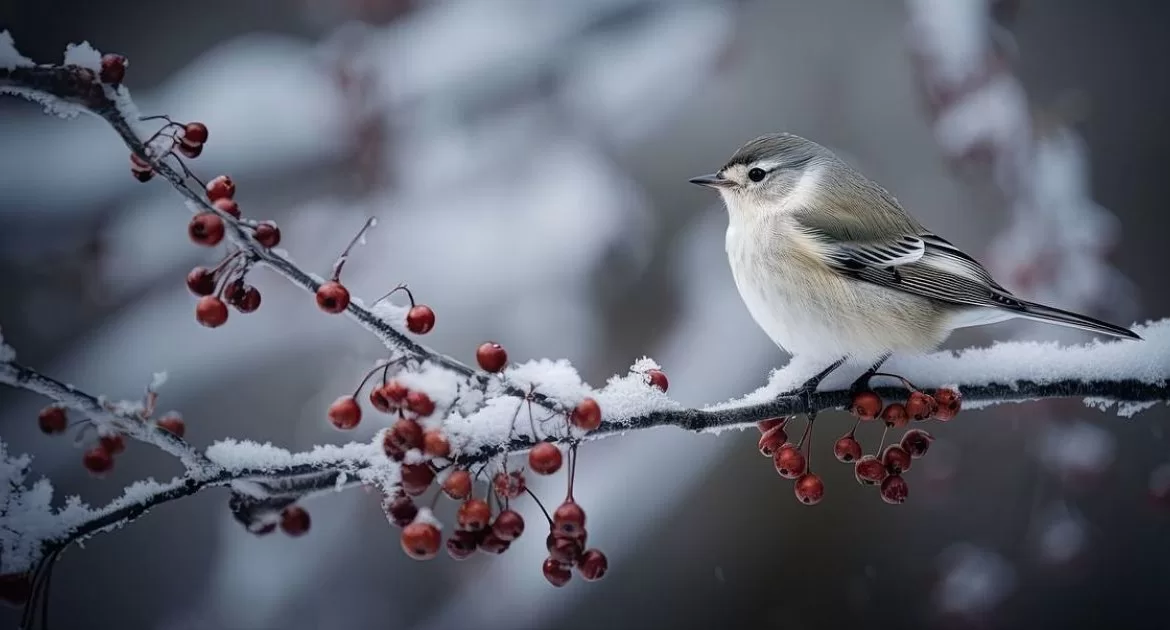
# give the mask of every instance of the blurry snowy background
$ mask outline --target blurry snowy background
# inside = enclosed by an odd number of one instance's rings
[[[660,1],[288,0],[12,1],[0,13],[23,53],[39,61],[57,61],[66,43],[83,40],[132,60],[127,79],[143,111],[206,122],[212,134],[196,172],[232,174],[246,215],[278,220],[294,260],[320,275],[369,214],[381,220],[345,270],[351,290],[368,299],[405,280],[439,315],[428,343],[466,360],[484,338],[502,341],[513,358],[568,357],[596,384],[647,353],[664,365],[678,400],[701,405],[753,389],[785,358],[751,322],[735,293],[722,250],[725,219],[712,194],[685,182],[720,165],[740,143],[766,131],[789,130],[830,145],[885,185],[930,227],[985,258],[1011,290],[1127,322],[1170,314],[1164,263],[1168,88],[1166,31],[1170,5],[1143,1],[1037,0],[1023,2],[978,0]],[[1164,628],[1170,609],[1170,505],[1153,497],[1170,493],[1164,407],[1127,422],[1069,402],[974,412],[935,430],[936,449],[909,473],[910,503],[891,508],[818,450],[828,498],[815,510],[801,506],[756,449],[754,431],[715,438],[662,429],[584,447],[577,493],[590,514],[590,541],[609,552],[612,570],[603,582],[552,589],[541,576],[542,537],[535,534],[500,558],[415,563],[404,556],[374,497],[357,490],[311,502],[314,528],[304,539],[253,538],[229,518],[224,493],[210,492],[157,510],[129,528],[66,554],[54,576],[55,628],[454,629],[969,627]],[[324,407],[379,356],[380,345],[346,320],[321,316],[310,298],[269,274],[254,278],[265,295],[261,310],[212,332],[196,325],[182,277],[210,255],[185,241],[186,213],[164,182],[133,182],[122,145],[102,122],[43,118],[36,107],[5,98],[0,115],[0,324],[24,362],[97,393],[132,398],[156,370],[170,371],[161,404],[184,412],[194,444],[227,436],[268,440],[292,448],[345,439],[324,422]],[[3,389],[0,393],[0,433],[67,491],[101,502],[131,479],[175,473],[160,453],[132,447],[108,480],[89,480],[78,452],[35,432],[35,398]],[[989,42],[999,42],[1015,76],[947,119],[955,99],[924,86],[971,85]],[[1031,325],[1004,325],[956,336],[955,347],[1009,337],[1083,339]],[[817,424],[820,445],[849,426],[840,415]],[[1011,23],[1014,42],[988,20],[992,14]],[[964,148],[964,133],[993,138]],[[563,479],[540,482],[553,497]]]

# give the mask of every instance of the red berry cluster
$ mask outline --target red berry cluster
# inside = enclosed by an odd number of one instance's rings
[[[97,441],[87,440],[89,445],[84,452],[82,462],[84,467],[95,476],[101,476],[113,469],[115,457],[125,451],[126,446],[124,436],[115,432],[103,432],[96,435]],[[62,435],[69,429],[70,425],[65,408],[55,405],[51,405],[42,409],[38,414],[38,425],[41,431],[47,435]],[[167,430],[181,438],[185,432],[185,426],[181,418],[177,413],[171,412],[155,421],[158,427]],[[149,421],[153,406],[148,403],[147,410],[143,415],[143,421]],[[88,428],[93,426],[83,423],[78,425]],[[148,393],[148,400],[152,400],[153,394]]]
[[[163,160],[168,156],[183,157],[194,159],[200,156],[209,137],[209,130],[202,122],[178,123],[164,116],[159,118],[166,120],[166,124],[156,132],[144,143],[149,159],[145,159],[136,153],[130,153],[131,174],[139,181],[144,183],[150,181],[156,172],[150,161]],[[158,142],[160,138],[169,140],[169,144],[160,150]],[[180,159],[179,164],[186,174],[191,174],[184,163]],[[103,59],[103,82],[105,75],[105,64]],[[117,75],[117,70],[111,73]]]

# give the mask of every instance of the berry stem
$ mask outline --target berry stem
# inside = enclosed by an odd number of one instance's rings
[[[541,510],[546,518],[551,528],[553,521],[550,515],[544,505],[531,489],[526,486],[525,491],[535,502]]]
[[[396,361],[389,361],[386,363],[375,367],[367,372],[355,390],[352,396],[355,400],[360,392],[367,384],[370,378],[380,370],[382,371],[382,377],[383,385],[385,385],[387,381],[387,377],[389,369]]]
[[[412,293],[409,289],[406,284],[399,284],[393,289],[373,302],[371,308],[380,302],[390,297],[395,293],[399,291],[404,291],[407,295],[412,309],[416,304]]]
[[[918,388],[902,376],[890,373],[880,372],[875,372],[870,376],[876,376],[893,378],[899,380],[906,389],[911,392],[919,391]]]
[[[376,224],[376,218],[370,217],[365,222],[362,227],[343,251],[334,264],[331,280],[335,282],[339,281],[341,272],[344,265],[347,261],[352,250],[372,226]]]
[[[880,456],[881,451],[884,447],[887,436],[889,429],[889,425],[886,425],[881,437],[876,453]]]

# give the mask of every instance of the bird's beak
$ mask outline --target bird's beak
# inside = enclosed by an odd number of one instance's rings
[[[725,178],[718,173],[715,173],[696,177],[690,179],[689,182],[698,185],[711,188],[724,188],[733,185],[733,182]]]

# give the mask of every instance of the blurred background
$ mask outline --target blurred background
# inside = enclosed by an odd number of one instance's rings
[[[1167,150],[1169,4],[1137,0],[745,0],[540,2],[535,0],[174,0],[164,3],[6,0],[0,18],[25,56],[57,62],[66,44],[83,40],[130,58],[127,81],[144,113],[206,122],[211,140],[192,168],[206,178],[230,172],[245,215],[277,220],[293,260],[322,276],[368,215],[380,221],[345,269],[347,286],[368,300],[405,281],[439,314],[428,344],[467,361],[484,338],[503,342],[512,358],[567,357],[596,385],[645,354],[663,364],[677,400],[699,406],[754,389],[787,360],[752,323],[736,294],[722,249],[726,218],[714,195],[685,181],[719,167],[740,144],[764,132],[787,130],[827,144],[887,187],[928,226],[981,257],[1016,293],[1126,323],[1170,314],[1162,257],[1167,223],[1161,193]],[[1070,402],[1005,406],[934,427],[934,449],[909,472],[909,503],[889,507],[832,459],[828,444],[852,424],[843,414],[819,421],[814,465],[827,481],[826,500],[805,508],[755,449],[755,431],[702,437],[665,428],[585,445],[576,495],[590,513],[590,542],[609,553],[611,571],[603,582],[553,589],[541,577],[542,537],[531,532],[503,556],[415,563],[404,556],[373,495],[355,490],[309,502],[314,528],[305,538],[252,537],[230,519],[224,492],[212,491],[157,509],[139,522],[66,553],[54,575],[53,624],[59,628],[521,630],[608,628],[1166,628],[1170,612],[1170,456],[1164,406],[1125,420]],[[184,208],[165,182],[135,183],[121,142],[97,119],[56,120],[10,97],[0,101],[0,322],[23,362],[97,394],[136,398],[155,371],[169,371],[160,405],[182,411],[197,446],[231,435],[297,448],[348,439],[328,426],[323,410],[380,356],[380,344],[347,320],[322,316],[310,298],[268,272],[251,274],[265,297],[260,311],[213,331],[198,326],[183,277],[215,256],[186,242]],[[88,479],[78,449],[38,434],[33,419],[43,400],[0,389],[0,434],[65,492],[103,503],[133,479],[178,473],[170,459],[133,443],[106,480]],[[1083,335],[1025,324],[1006,324],[956,335],[951,348],[1013,338],[1084,341]],[[559,476],[532,482],[548,498],[563,490]],[[865,426],[862,444],[875,449],[879,432]],[[521,501],[532,531],[540,512]]]

